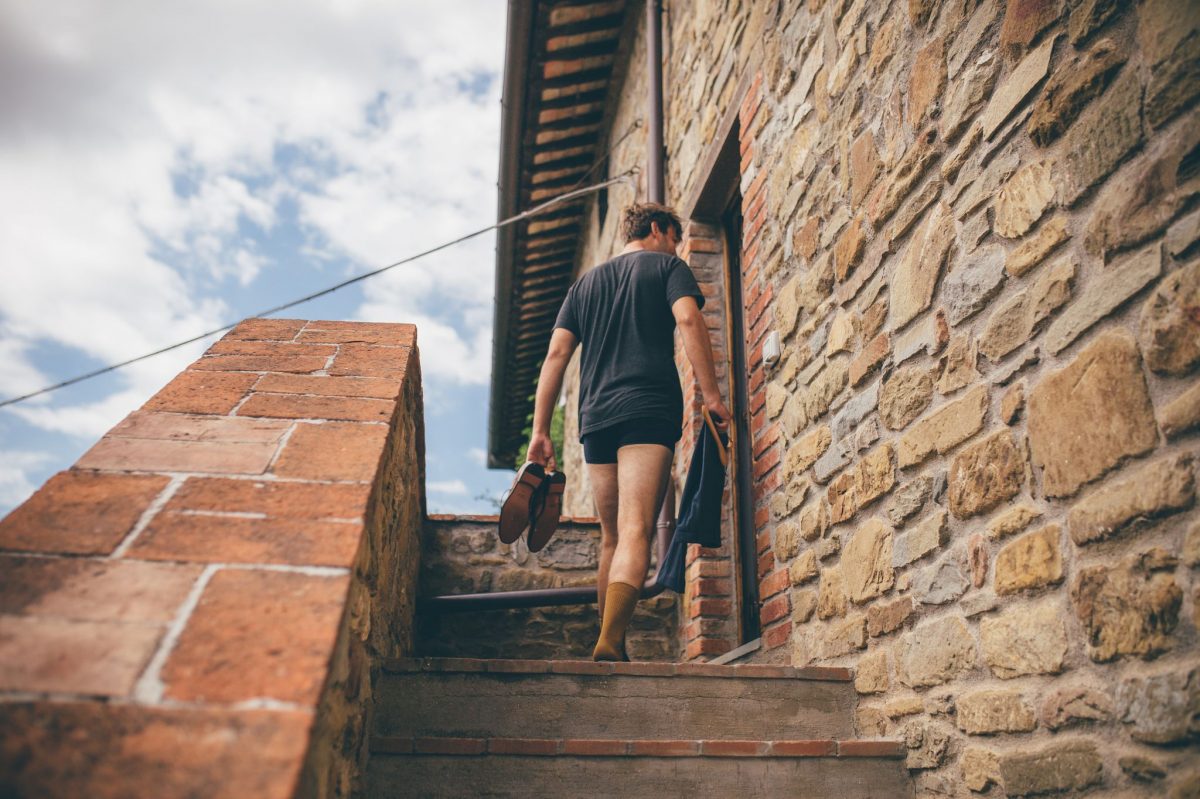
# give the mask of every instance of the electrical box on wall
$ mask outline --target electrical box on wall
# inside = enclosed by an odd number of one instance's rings
[[[766,367],[772,368],[779,362],[781,353],[779,335],[777,331],[770,331],[765,338],[763,345],[763,362]]]

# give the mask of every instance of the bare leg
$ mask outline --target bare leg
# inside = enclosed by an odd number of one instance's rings
[[[600,521],[602,535],[600,548],[597,580],[598,606],[599,616],[603,618],[604,605],[611,563],[617,547],[618,535],[618,497],[617,464],[587,464],[588,472],[593,492],[595,508]]]
[[[636,444],[622,447],[618,450],[617,478],[619,501],[617,524],[617,545],[608,571],[607,582],[623,582],[641,589],[649,566],[651,540],[657,516],[663,500],[673,454],[672,450],[656,444]]]

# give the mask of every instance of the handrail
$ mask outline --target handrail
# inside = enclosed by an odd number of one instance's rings
[[[441,614],[487,610],[578,605],[597,602],[597,584],[582,586],[437,596],[417,600],[417,612],[421,614]],[[674,481],[668,478],[667,488],[656,524],[656,548],[658,568],[662,568],[676,524]],[[655,597],[665,589],[656,583],[657,571],[655,575],[648,577],[641,590],[640,598],[645,599]]]

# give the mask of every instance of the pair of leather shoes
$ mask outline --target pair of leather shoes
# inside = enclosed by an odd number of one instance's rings
[[[548,474],[540,464],[531,461],[525,463],[517,472],[512,488],[502,506],[499,521],[499,538],[504,543],[512,543],[528,530],[527,546],[530,552],[537,552],[544,548],[555,532],[561,513],[563,492],[565,487],[565,474],[559,470]]]

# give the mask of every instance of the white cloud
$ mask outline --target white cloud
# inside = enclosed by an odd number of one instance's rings
[[[269,280],[270,301],[292,299],[294,263],[279,263],[248,234],[276,231],[285,203],[296,209],[306,240],[300,248],[312,260],[350,273],[376,267],[494,219],[504,5],[490,0],[444,5],[390,0],[215,0],[202,4],[48,0],[0,6],[0,218],[0,336],[0,397],[40,387],[54,370],[30,360],[35,348],[45,343],[101,364],[128,358],[230,321],[233,291]],[[425,375],[432,383],[479,384],[488,380],[494,255],[491,236],[482,238],[366,283],[359,318],[413,321],[419,325]],[[196,347],[125,370],[109,396],[70,404],[53,397],[12,411],[43,431],[96,437],[147,398],[202,349]]]
[[[445,481],[429,481],[426,485],[427,492],[437,494],[467,495],[469,489],[464,482],[459,479]]]
[[[22,502],[32,494],[36,487],[27,476],[28,470],[41,466],[49,461],[49,456],[41,453],[21,451],[0,452],[0,507],[13,506]]]
[[[469,461],[478,465],[482,466],[486,465],[487,456],[486,452],[483,448],[473,447],[467,450],[465,454]]]

